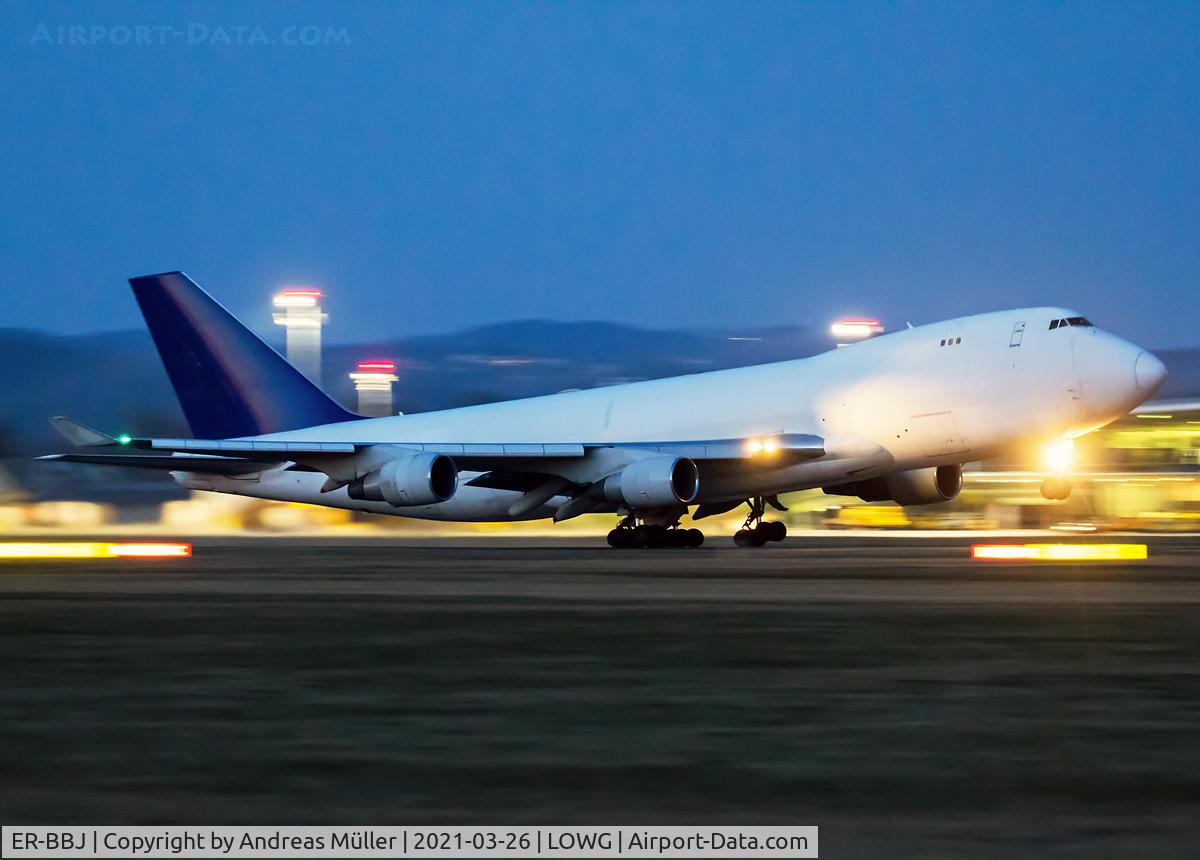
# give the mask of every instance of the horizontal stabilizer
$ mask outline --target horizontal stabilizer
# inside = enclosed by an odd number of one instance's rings
[[[72,444],[78,447],[92,447],[112,445],[118,444],[118,440],[106,434],[102,433],[74,420],[64,416],[55,416],[48,419],[51,426]]]

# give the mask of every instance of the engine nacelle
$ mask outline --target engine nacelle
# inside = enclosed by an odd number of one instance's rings
[[[609,476],[601,483],[604,500],[638,509],[686,505],[696,498],[699,490],[699,471],[694,462],[689,458],[665,455],[645,458],[627,466],[619,472]]]
[[[866,501],[893,501],[905,506],[931,504],[949,501],[958,495],[962,486],[962,466],[955,464],[900,472],[856,482],[823,488],[826,494],[857,496]]]
[[[348,496],[354,500],[384,502],[396,507],[407,507],[440,503],[449,500],[458,488],[458,470],[451,458],[443,454],[413,453],[391,459],[376,470],[351,482],[347,487]]]

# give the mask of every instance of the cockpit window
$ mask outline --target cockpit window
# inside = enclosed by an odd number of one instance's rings
[[[1083,317],[1071,317],[1071,318],[1052,320],[1049,325],[1049,329],[1052,330],[1063,327],[1072,326],[1092,327],[1093,325],[1090,321]]]

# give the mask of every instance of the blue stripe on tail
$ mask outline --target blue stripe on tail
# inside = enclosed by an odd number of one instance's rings
[[[129,279],[131,286],[192,431],[197,438],[220,439],[259,435],[360,418],[337,404],[180,271]]]

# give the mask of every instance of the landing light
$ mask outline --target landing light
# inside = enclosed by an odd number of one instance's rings
[[[1062,474],[1070,471],[1074,463],[1075,447],[1074,439],[1060,439],[1047,444],[1043,450],[1042,457],[1045,466],[1053,473]]]
[[[779,444],[777,439],[770,437],[765,438],[755,438],[751,439],[746,442],[746,451],[751,456],[764,455],[771,455],[777,453],[779,449]]]

